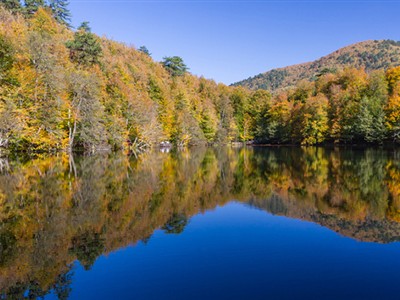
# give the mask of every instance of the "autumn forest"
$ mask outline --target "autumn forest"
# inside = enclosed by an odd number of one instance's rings
[[[179,146],[206,144],[222,144],[230,142],[250,142],[266,144],[293,144],[312,145],[326,143],[369,143],[398,142],[400,132],[400,67],[368,72],[362,69],[348,68],[319,74],[314,81],[299,81],[296,87],[273,93],[266,90],[251,90],[238,86],[227,86],[189,73],[189,68],[179,56],[165,57],[162,62],[154,62],[147,47],[136,48],[93,34],[87,21],[74,31],[69,24],[70,16],[66,1],[26,1],[22,4],[16,0],[2,1],[0,11],[0,149],[4,152],[53,152],[58,150],[93,151],[100,149],[146,149],[164,142]]]

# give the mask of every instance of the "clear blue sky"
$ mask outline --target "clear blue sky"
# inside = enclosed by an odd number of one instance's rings
[[[120,1],[70,0],[70,8],[73,15],[73,24],[76,28],[81,22],[87,20],[95,33],[138,47],[144,44],[150,51],[154,59],[160,61],[165,56],[181,56],[193,74],[200,75],[228,84],[274,68],[314,60],[348,44],[370,39],[389,39],[400,40],[400,1],[328,1],[321,0],[307,1],[302,0],[284,1],[219,1],[183,0],[179,1],[163,0],[156,1],[146,0],[139,1],[131,0]]]

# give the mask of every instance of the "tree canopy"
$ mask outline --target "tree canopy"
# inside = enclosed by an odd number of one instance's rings
[[[49,0],[49,7],[51,8],[54,18],[61,24],[63,24],[69,27],[71,27],[71,14],[68,8],[69,2],[70,1],[64,0]]]
[[[138,52],[139,51],[147,55],[147,56],[151,56],[151,54],[146,46],[141,46],[138,48]]]
[[[183,76],[188,70],[188,68],[181,57],[177,56],[173,56],[171,57],[164,57],[162,63],[162,64],[167,71],[173,76]]]
[[[87,22],[83,22],[78,29],[74,34],[74,40],[66,42],[66,46],[70,49],[70,55],[71,59],[79,64],[84,65],[91,65],[100,63],[99,59],[102,53],[101,45],[98,37],[91,33],[91,30]]]
[[[3,0],[0,4],[1,5],[8,10],[9,10],[14,13],[18,13],[22,11],[22,6],[19,0]]]
[[[24,3],[24,9],[25,13],[29,15],[33,15],[40,7],[44,7],[45,5],[45,1],[43,0],[25,0]]]

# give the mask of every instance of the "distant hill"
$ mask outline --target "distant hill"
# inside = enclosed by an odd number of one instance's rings
[[[370,40],[351,45],[340,49],[315,61],[290,66],[271,70],[238,82],[231,85],[234,86],[243,86],[253,90],[261,89],[265,89],[273,92],[274,91],[287,88],[295,85],[301,80],[313,81],[321,74],[334,72],[345,67],[350,66],[358,68],[364,68],[367,72],[380,69],[385,69],[400,65],[400,43],[392,40]]]

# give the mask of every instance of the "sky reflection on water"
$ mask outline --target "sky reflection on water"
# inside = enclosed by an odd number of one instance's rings
[[[389,149],[338,149],[281,147],[277,148],[206,148],[167,153],[153,152],[134,158],[121,154],[71,158],[65,155],[25,160],[4,160],[0,172],[0,285],[3,299],[33,298],[88,299],[374,299],[396,299],[399,294],[400,212],[400,152]]]

